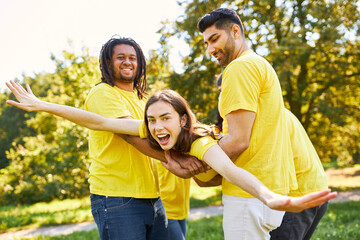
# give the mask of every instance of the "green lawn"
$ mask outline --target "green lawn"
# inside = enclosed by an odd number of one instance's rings
[[[360,230],[359,232],[360,219],[359,215],[360,211],[360,202],[345,202],[341,203],[333,203],[329,204],[329,208],[326,214],[320,223],[312,238],[314,240],[355,240],[360,239]],[[222,216],[213,216],[215,217],[205,218],[195,221],[188,221],[187,234],[187,240],[223,240],[222,221]],[[42,237],[32,238],[32,240],[86,240],[99,239],[96,229],[88,232],[76,232],[67,236],[47,237]]]
[[[93,220],[91,213],[89,196],[81,199],[63,200],[56,200],[49,203],[39,203],[27,206],[6,206],[0,207],[0,232],[12,231],[34,227],[65,224],[81,222]],[[312,239],[342,239],[347,240],[360,239],[360,231],[358,230],[360,226],[360,202],[346,202],[342,203],[331,203],[326,214],[320,223]],[[223,239],[222,224],[222,216],[216,216],[214,217],[201,219],[196,221],[188,221],[188,225],[187,240],[196,240],[200,239],[205,240],[209,239],[218,240]],[[219,187],[205,188],[201,188],[192,184],[190,196],[191,195],[190,204],[191,208],[217,204],[221,204],[221,191]],[[31,238],[39,240],[60,239],[72,240],[99,239],[96,229],[88,232],[78,232],[65,236]]]
[[[33,205],[15,206],[6,206],[0,207],[0,232],[12,231],[29,228],[75,223],[88,221],[92,221],[93,219],[91,212],[90,201],[89,196],[84,198],[80,199],[55,200],[49,203],[38,203]],[[191,185],[190,202],[190,207],[201,207],[210,205],[221,204],[221,191],[220,187],[202,188],[198,187],[195,183]]]

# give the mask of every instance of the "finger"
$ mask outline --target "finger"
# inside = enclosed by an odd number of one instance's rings
[[[28,92],[33,95],[34,95],[31,89],[29,84],[27,83],[26,82],[26,87]]]
[[[195,164],[199,173],[205,172],[206,170],[203,165],[202,162],[202,161],[197,160],[196,159]]]
[[[23,94],[26,94],[27,92],[24,88],[20,83],[16,82],[16,86],[17,86],[19,92]]]
[[[6,82],[6,85],[15,96],[17,99],[18,92],[14,86],[13,85],[13,81],[10,81],[10,83],[8,82]]]
[[[7,100],[6,103],[9,105],[14,106],[21,109],[28,111],[29,111],[24,105],[15,101],[11,100]]]
[[[191,165],[192,164],[188,165],[186,169],[188,169],[192,175],[196,175],[196,172],[193,166]]]
[[[309,208],[314,207],[320,205],[321,205],[326,202],[336,197],[337,196],[337,192],[332,192],[325,196],[323,196],[319,198],[312,201],[307,202],[307,205]]]

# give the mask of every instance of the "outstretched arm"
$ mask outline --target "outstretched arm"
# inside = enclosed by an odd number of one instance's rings
[[[211,167],[225,178],[231,183],[241,188],[260,200],[272,209],[293,212],[299,212],[305,209],[314,207],[322,204],[327,201],[336,197],[338,193],[326,190],[305,195],[301,197],[289,197],[278,194],[271,191],[251,173],[235,165],[225,153],[217,144],[208,149],[204,156],[204,161],[210,165]]]
[[[107,131],[124,134],[133,135],[137,136],[139,131],[139,126],[140,120],[130,119],[119,119],[107,118],[97,114],[76,108],[68,106],[51,103],[42,101],[35,96],[32,92],[30,86],[26,83],[27,91],[18,83],[11,81],[6,83],[7,87],[12,91],[16,98],[19,102],[7,100],[7,104],[11,105],[30,112],[33,111],[40,111],[47,112],[51,114],[59,116],[80,125],[93,130],[103,131]]]

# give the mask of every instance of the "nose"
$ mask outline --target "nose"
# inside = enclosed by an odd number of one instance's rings
[[[130,65],[131,63],[130,59],[127,57],[123,60],[123,64],[125,64]]]
[[[162,121],[157,121],[155,124],[155,131],[160,130],[162,130],[164,128],[162,123],[160,122]]]
[[[209,43],[207,46],[207,50],[208,54],[213,55],[213,54],[215,50],[216,49],[212,46],[213,45]]]

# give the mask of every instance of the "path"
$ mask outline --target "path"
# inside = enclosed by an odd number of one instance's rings
[[[0,240],[12,240],[18,238],[24,238],[38,236],[40,235],[45,236],[68,235],[76,231],[88,231],[97,227],[93,221],[86,222],[66,225],[46,227],[43,227],[35,229],[28,229],[15,232],[0,234]],[[202,208],[194,208],[190,210],[189,220],[196,220],[201,218],[208,217],[215,215],[221,215],[223,212],[223,206],[209,206]],[[330,201],[331,202],[354,201],[360,201],[360,189],[355,191],[347,191],[339,192],[338,197]]]

